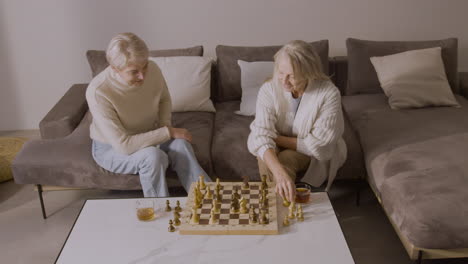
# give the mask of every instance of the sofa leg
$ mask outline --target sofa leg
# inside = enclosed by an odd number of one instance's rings
[[[421,264],[422,262],[422,250],[419,250],[418,253],[418,258],[415,263],[417,264]]]
[[[357,185],[356,192],[356,205],[358,208],[361,203],[361,185],[359,182],[355,185]]]
[[[46,214],[45,209],[43,198],[42,192],[43,194],[42,185],[38,184],[37,186],[36,184],[38,191],[39,197],[42,211],[43,219],[46,219],[47,218]]]

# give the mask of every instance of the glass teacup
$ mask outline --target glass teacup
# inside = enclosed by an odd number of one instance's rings
[[[150,221],[154,219],[155,219],[155,205],[154,200],[150,199],[138,199],[135,203],[136,208],[136,212],[137,218],[141,221]]]

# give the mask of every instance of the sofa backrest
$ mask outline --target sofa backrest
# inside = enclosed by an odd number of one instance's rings
[[[177,49],[155,50],[150,50],[149,54],[151,58],[152,57],[161,57],[184,56],[203,56],[203,46],[195,46],[193,47]],[[110,65],[107,62],[105,51],[103,50],[88,50],[86,53],[87,59],[92,71],[92,77],[94,77]]]
[[[215,78],[217,86],[212,97],[216,102],[222,102],[236,100],[240,100],[242,93],[240,81],[241,77],[240,68],[237,63],[238,60],[249,61],[247,62],[260,61],[273,61],[273,56],[282,46],[245,47],[218,45],[216,48],[217,63],[215,69]],[[328,44],[328,40],[322,40],[309,43],[314,46],[322,61],[322,65],[325,73],[329,74],[328,53],[329,48]]]

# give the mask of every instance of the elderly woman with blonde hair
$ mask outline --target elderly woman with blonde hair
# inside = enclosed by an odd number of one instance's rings
[[[86,94],[88,105],[93,118],[90,128],[90,136],[92,140],[92,155],[98,165],[111,172],[127,174],[139,174],[143,192],[145,197],[154,197],[169,196],[165,175],[169,163],[177,174],[184,188],[188,190],[192,182],[197,180],[199,175],[203,175],[208,180],[208,176],[196,160],[191,144],[192,136],[186,129],[171,127],[171,116],[172,112],[171,99],[165,80],[158,66],[153,62],[148,60],[149,51],[144,41],[132,33],[117,34],[111,41],[106,52],[106,57],[110,65],[90,82]]]
[[[258,158],[260,175],[266,175],[272,180],[276,182],[276,191],[285,199],[293,202],[295,195],[295,181],[297,173],[305,171],[303,181],[317,187],[321,185],[328,179],[328,189],[335,177],[337,170],[344,162],[346,158],[346,146],[342,137],[344,126],[340,95],[339,91],[323,72],[320,59],[311,45],[303,41],[297,40],[284,45],[274,56],[275,66],[272,79],[263,84],[258,94],[255,119],[250,126],[251,132],[248,138],[248,147],[250,152]]]

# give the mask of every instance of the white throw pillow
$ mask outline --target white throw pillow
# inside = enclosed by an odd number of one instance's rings
[[[215,112],[215,108],[210,98],[211,70],[212,60],[208,58],[195,56],[180,56],[176,57],[150,57],[149,59],[155,62],[159,67],[165,79],[171,96],[173,112],[200,111]]]
[[[255,115],[256,109],[256,103],[257,97],[259,90],[262,85],[267,79],[272,77],[273,73],[274,66],[274,62],[268,61],[246,62],[247,61],[238,60],[238,64],[241,70],[241,81],[242,95],[241,99],[240,110],[235,112],[237,114],[246,116],[250,116]]]
[[[418,108],[432,106],[459,106],[452,92],[447,79],[441,54],[441,47],[432,48],[408,51],[391,55],[379,57],[371,57],[370,59],[376,71],[381,86],[389,100],[390,107],[393,109]]]

